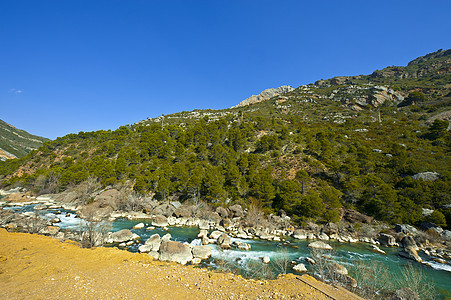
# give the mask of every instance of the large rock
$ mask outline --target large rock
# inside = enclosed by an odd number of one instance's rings
[[[188,218],[192,217],[193,213],[192,208],[191,206],[181,206],[176,209],[173,214],[177,217],[179,218],[181,217]]]
[[[354,223],[358,222],[365,223],[370,223],[372,222],[372,218],[361,213],[351,209],[347,209],[344,214],[343,218],[349,222]]]
[[[298,264],[294,266],[293,265],[293,270],[296,272],[300,273],[307,272],[307,269],[304,264],[300,263]]]
[[[334,263],[332,266],[333,271],[337,274],[345,276],[346,275],[348,275],[348,270],[343,266],[337,263]]]
[[[211,257],[211,248],[208,246],[194,246],[192,250],[192,253],[194,258],[207,259],[210,257]]]
[[[95,196],[94,201],[96,203],[101,204],[101,206],[105,206],[107,205],[112,207],[116,207],[119,202],[124,198],[124,195],[119,191],[115,189],[108,189]]]
[[[407,247],[405,248],[399,252],[399,255],[406,258],[414,260],[418,262],[422,262],[423,261],[415,249],[416,248],[411,247]]]
[[[325,243],[321,241],[316,241],[309,244],[308,247],[316,249],[327,250],[331,250],[333,249],[330,245]]]
[[[152,226],[161,227],[167,227],[169,225],[166,217],[162,215],[157,215],[152,218]]]
[[[12,202],[25,202],[30,200],[28,196],[24,194],[20,193],[12,193],[8,195],[1,201]]]
[[[134,226],[133,225],[133,229],[141,229],[145,227],[144,223],[139,223]]]
[[[186,245],[179,242],[173,241],[167,241],[161,243],[159,251],[159,259],[163,261],[168,261],[177,262],[184,265],[192,260],[193,256],[190,247]]]
[[[395,238],[391,235],[383,233],[380,233],[379,239],[378,239],[381,244],[387,246],[396,246],[396,242]]]
[[[150,236],[148,240],[145,243],[146,246],[147,244],[150,248],[149,251],[155,251],[157,252],[159,250],[161,243],[162,242],[160,236],[157,234],[153,234],[155,235]]]
[[[413,247],[416,250],[418,250],[418,247],[412,235],[406,235],[408,236],[404,236],[401,241],[401,245],[405,248],[409,247]]]
[[[294,238],[302,240],[307,239],[307,232],[306,234],[305,230],[301,229],[296,229],[293,234],[293,236]]]
[[[131,241],[136,239],[140,239],[138,235],[133,233],[128,229],[124,229],[119,231],[118,231],[111,234],[111,239],[112,243],[121,243]]]
[[[233,217],[242,217],[244,216],[244,212],[241,206],[242,205],[237,204],[236,205],[230,206],[229,209],[233,215]]]
[[[222,232],[218,230],[214,230],[214,231],[210,233],[209,238],[213,240],[217,240],[223,233]]]
[[[217,244],[223,249],[230,249],[231,247],[231,239],[227,234],[223,233],[217,240]]]
[[[218,213],[220,217],[224,219],[224,218],[228,218],[229,216],[229,212],[223,207],[220,206],[216,208],[216,213]]]
[[[399,233],[408,234],[417,234],[418,232],[418,230],[414,227],[410,225],[406,224],[397,224],[395,227],[395,231]]]
[[[156,215],[162,215],[166,217],[172,216],[176,209],[175,207],[167,203],[165,203],[159,205],[153,209],[152,213]]]

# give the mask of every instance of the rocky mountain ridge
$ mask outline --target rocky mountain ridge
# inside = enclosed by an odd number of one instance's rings
[[[233,108],[245,106],[256,103],[271,99],[272,97],[280,95],[289,92],[293,91],[294,89],[293,87],[285,85],[286,86],[281,86],[277,88],[270,88],[263,91],[258,95],[253,95],[250,97],[244,100],[237,105],[233,107]]]

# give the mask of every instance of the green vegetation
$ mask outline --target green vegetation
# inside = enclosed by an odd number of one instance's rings
[[[443,206],[450,203],[450,134],[447,121],[426,122],[433,116],[448,109],[449,88],[442,85],[422,91],[424,97],[413,91],[408,92],[409,97],[422,97],[415,104],[397,108],[395,103],[387,103],[376,108],[372,106],[357,111],[344,108],[342,101],[330,96],[331,92],[348,101],[353,97],[371,96],[373,90],[365,85],[354,94],[345,95],[350,86],[345,84],[341,93],[336,86],[303,86],[287,94],[288,100],[280,104],[274,99],[249,106],[218,111],[213,110],[186,112],[147,120],[112,131],[80,132],[48,142],[23,158],[0,163],[0,178],[3,186],[22,185],[39,193],[60,191],[98,177],[101,186],[116,185],[132,182],[134,191],[143,195],[152,194],[161,201],[177,196],[182,202],[188,199],[203,200],[213,205],[240,203],[248,206],[250,199],[257,199],[265,211],[278,213],[282,209],[297,222],[311,220],[321,222],[338,221],[338,210],[343,206],[356,209],[384,221],[416,224],[427,219],[421,215],[421,208],[433,208],[438,212],[428,218],[449,227],[449,211]],[[415,173],[431,171],[441,174],[436,181],[426,181],[411,178]],[[390,77],[397,84],[402,84],[402,78]]]
[[[3,150],[17,157],[22,157],[29,153],[31,149],[36,149],[42,145],[46,141],[48,141],[48,139],[41,137],[32,135],[22,130],[16,128],[0,120],[0,150]]]

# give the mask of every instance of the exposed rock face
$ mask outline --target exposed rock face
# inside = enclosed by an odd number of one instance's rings
[[[280,86],[282,87],[266,89],[258,95],[253,95],[250,97],[241,102],[237,105],[234,107],[240,107],[268,100],[271,98],[294,90],[294,88],[290,86]]]
[[[223,207],[220,206],[216,208],[216,213],[218,213],[221,217],[222,218],[224,219],[229,217],[229,212]]]
[[[182,207],[178,207],[174,212],[174,214],[175,216],[180,218],[181,217],[188,218],[192,216],[193,215],[192,208],[191,206],[180,206]]]
[[[426,181],[434,181],[440,178],[440,174],[436,172],[421,172],[423,173],[418,173],[412,176],[413,179],[420,180],[420,179]]]
[[[161,227],[165,227],[169,225],[166,217],[162,215],[157,215],[152,218],[152,226]]]
[[[306,234],[305,230],[300,229],[296,229],[293,234],[293,237],[297,239],[304,240],[302,239],[307,239],[307,232]]]
[[[328,250],[332,250],[333,249],[330,245],[320,241],[316,241],[309,244],[308,247],[316,249]]]
[[[111,239],[112,243],[120,243],[129,241],[134,240],[139,238],[139,236],[133,233],[129,230],[128,229],[124,229],[119,231],[118,231],[111,234]]]
[[[152,213],[156,215],[162,215],[166,217],[172,216],[174,213],[176,209],[174,206],[166,203],[159,205],[153,209]]]
[[[193,256],[190,247],[186,245],[179,242],[173,241],[166,241],[161,244],[159,251],[159,259],[163,261],[170,261],[177,262],[184,265],[192,260]]]

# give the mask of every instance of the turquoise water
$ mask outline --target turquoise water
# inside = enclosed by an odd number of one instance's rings
[[[331,254],[331,258],[351,270],[353,262],[360,261],[371,263],[380,263],[394,275],[399,276],[402,267],[410,263],[423,272],[435,285],[441,298],[451,297],[451,265],[438,264],[421,253],[419,255],[433,267],[426,266],[398,256],[399,248],[380,247],[387,255],[380,254],[372,251],[370,245],[362,243],[341,243],[330,241],[329,244],[335,249]],[[289,260],[304,263],[311,272],[311,266],[303,259],[310,256],[310,250],[307,246],[310,241],[301,241],[288,238],[287,243],[262,240],[245,240],[232,238],[232,241],[241,241],[251,245],[251,250],[247,251],[235,249],[227,250],[221,250],[215,245],[209,245],[212,249],[212,258],[208,261],[204,262],[204,266],[216,268],[216,260],[226,260],[233,263],[233,265],[244,270],[246,265],[250,261],[260,262],[261,257],[268,256],[273,261],[282,255],[286,256]],[[112,223],[112,232],[124,229],[129,229],[141,237],[140,242],[132,245],[126,249],[132,252],[137,252],[139,247],[152,235],[156,233],[162,236],[167,233],[171,234],[173,240],[200,246],[200,240],[196,238],[200,230],[196,227],[170,227],[165,231],[159,228],[149,231],[145,229],[131,229],[135,225],[142,222],[149,226],[151,220],[138,220],[118,219]],[[61,219],[61,223],[56,224],[63,229],[79,230],[81,221],[73,212],[62,209],[48,210],[39,213],[46,219],[57,217]],[[19,212],[33,211],[34,205],[20,207],[11,207],[5,209],[12,209]],[[71,213],[67,218],[66,213]]]
[[[381,246],[379,247],[388,254],[385,255],[372,251],[370,245],[362,243],[341,243],[330,241],[329,244],[335,249],[331,254],[331,258],[351,270],[353,262],[362,261],[372,264],[376,261],[384,267],[389,269],[393,276],[399,276],[403,267],[410,263],[415,267],[418,268],[434,283],[441,298],[451,297],[451,266],[437,263],[424,255],[420,254],[423,259],[432,265],[432,268],[401,257],[398,254],[400,249]],[[233,263],[239,267],[245,268],[246,263],[250,260],[260,261],[261,257],[267,256],[274,260],[281,255],[286,255],[290,261],[295,261],[299,263],[304,263],[309,271],[311,267],[304,259],[306,256],[311,257],[309,248],[307,247],[310,242],[291,239],[286,239],[289,243],[260,240],[250,240],[236,239],[232,238],[232,242],[236,240],[247,243],[251,245],[251,250],[247,251],[235,249],[227,250],[219,250],[216,245],[209,245],[212,249],[212,259],[204,264],[207,266],[216,267],[215,259],[227,260]],[[196,245],[200,245],[200,240],[196,238],[200,230],[196,227],[168,227],[167,232],[159,228],[149,231],[142,229],[130,229],[135,225],[142,222],[148,225],[151,220],[131,220],[121,219],[113,222],[113,231],[117,231],[123,229],[129,229],[141,237],[141,243],[130,246],[129,251],[136,252],[139,246],[143,243],[153,234],[157,233],[161,236],[167,233],[171,234],[173,240]]]

